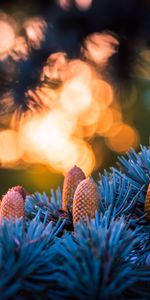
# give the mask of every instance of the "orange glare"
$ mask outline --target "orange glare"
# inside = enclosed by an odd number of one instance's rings
[[[106,108],[108,109],[103,110],[100,115],[99,121],[97,125],[96,133],[100,135],[105,135],[111,127],[113,123],[113,114],[111,108]]]
[[[113,90],[110,84],[105,81],[100,79],[97,77],[98,78],[94,78],[92,84],[92,88],[94,95],[95,100],[99,103],[101,109],[107,108],[109,106],[113,103],[114,97]]]
[[[21,154],[20,149],[18,146],[18,133],[13,130],[8,130],[10,129],[6,130],[0,131],[0,162],[2,166],[12,164],[10,163],[15,163],[19,158],[20,160]]]
[[[33,89],[29,88],[26,92],[27,104],[28,109],[24,112],[19,108],[15,111],[10,122],[11,129],[0,132],[0,140],[1,144],[0,155],[0,161],[2,165],[15,164],[24,162],[28,164],[41,164],[49,167],[64,174],[66,172],[76,164],[88,175],[96,168],[102,166],[105,157],[103,152],[104,148],[101,143],[94,143],[98,135],[104,138],[107,145],[110,149],[116,152],[126,152],[131,146],[136,147],[139,141],[137,131],[129,125],[123,123],[121,109],[117,101],[114,97],[113,89],[111,85],[103,79],[94,66],[90,62],[79,59],[70,59],[65,52],[58,52],[50,55],[45,63],[39,77],[40,81],[38,85]],[[28,20],[24,23],[24,27],[26,34],[26,39],[20,36],[15,38],[15,45],[13,42],[8,54],[16,61],[23,59],[27,59],[32,47],[38,49],[44,39],[46,26],[45,21],[40,18],[33,18]],[[117,50],[118,42],[111,34],[104,34],[95,34],[85,41],[88,53],[92,53],[95,58],[95,62],[106,62],[108,58]],[[2,101],[4,106],[13,108],[15,103],[13,98],[6,94]],[[92,148],[89,141],[91,138],[95,138],[92,142]],[[83,4],[82,0],[77,3]]]
[[[114,125],[114,128],[112,128],[112,135],[106,138],[106,142],[109,148],[114,151],[119,153],[123,153],[127,151],[132,147],[136,148],[138,146],[139,142],[139,137],[138,133],[134,128],[127,124],[121,123],[117,123],[119,124]]]
[[[68,81],[65,83],[61,93],[60,99],[62,106],[66,111],[70,113],[77,114],[84,112],[87,108],[89,108],[92,102],[92,96],[90,87],[81,80],[83,79],[76,79],[75,77],[75,80],[72,80]]]

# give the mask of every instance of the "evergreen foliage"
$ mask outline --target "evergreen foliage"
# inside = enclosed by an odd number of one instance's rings
[[[87,218],[86,225],[83,220],[73,226],[71,212],[62,210],[61,190],[52,191],[49,197],[45,194],[36,193],[26,197],[26,220],[18,219],[16,221],[3,219],[0,225],[0,299],[7,300],[21,300],[32,299],[36,300],[57,299],[73,300],[112,299],[139,299],[148,300],[150,293],[150,225],[147,219],[144,209],[145,196],[150,179],[150,148],[141,147],[141,152],[137,154],[133,149],[126,157],[119,158],[120,170],[112,168],[110,172],[105,171],[98,182],[99,210],[95,214],[95,219],[91,220]]]

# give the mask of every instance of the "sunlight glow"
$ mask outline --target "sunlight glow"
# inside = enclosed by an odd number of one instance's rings
[[[130,125],[123,122],[122,112],[116,98],[114,100],[114,93],[111,85],[102,78],[96,68],[88,60],[84,61],[80,59],[69,59],[66,53],[62,52],[58,52],[50,55],[46,61],[41,71],[39,84],[33,89],[29,88],[26,92],[28,110],[23,113],[20,109],[16,110],[12,118],[11,129],[0,131],[0,138],[1,145],[0,154],[0,162],[4,165],[12,164],[17,165],[20,161],[26,164],[41,164],[53,169],[64,174],[75,165],[80,166],[88,177],[93,170],[102,165],[105,158],[103,147],[100,138],[102,137],[108,147],[113,151],[122,153],[130,149],[131,146],[136,147],[139,142],[138,132]],[[104,34],[99,35],[95,34],[87,44],[87,48],[91,56],[86,57],[90,60],[95,58],[95,63],[106,62],[109,56],[113,54],[116,49],[117,42],[114,37]],[[24,23],[28,40],[32,47],[38,48],[44,38],[44,31],[45,25],[42,20],[34,18]],[[28,55],[28,48],[25,40],[20,37],[16,37],[16,43],[11,53],[14,60],[26,59]],[[99,143],[91,144],[89,139],[99,137]],[[2,103],[9,104],[7,94],[5,98]],[[97,47],[101,48],[100,53],[99,51]]]
[[[18,133],[13,130],[8,130],[10,129],[6,130],[0,131],[0,163],[2,166],[5,165],[9,165],[12,163],[14,163],[21,158],[21,154],[20,149],[18,146]]]

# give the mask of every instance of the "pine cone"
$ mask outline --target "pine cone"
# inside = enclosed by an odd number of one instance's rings
[[[1,202],[0,213],[0,220],[2,220],[2,218],[6,218],[8,219],[12,217],[14,220],[21,217],[25,218],[25,203],[23,198],[20,193],[11,189],[3,197]]]
[[[98,210],[98,193],[97,186],[93,179],[92,178],[88,178],[84,180],[78,185],[78,186],[75,192],[73,202],[73,223],[79,222],[81,217],[84,221],[86,223],[87,216],[89,216],[91,219],[95,217],[95,210]]]
[[[67,173],[67,174],[65,178],[63,187],[62,204],[62,209],[65,210],[70,210],[72,209],[73,201],[74,194],[77,187],[80,182],[85,179],[85,175],[81,169],[79,167],[75,166]]]
[[[147,213],[147,220],[150,221],[150,183],[147,190],[147,191],[145,203],[145,209],[144,207],[145,213]]]
[[[22,197],[23,197],[24,201],[28,193],[26,191],[22,186],[14,186],[16,187],[12,187],[12,188],[8,190],[10,191],[14,191],[19,193]]]

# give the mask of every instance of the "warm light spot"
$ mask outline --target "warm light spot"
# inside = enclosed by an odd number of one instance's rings
[[[43,18],[39,17],[34,17],[30,19],[29,19],[24,23],[24,27],[28,40],[28,41],[33,48],[38,49],[40,48],[42,43],[45,39],[45,34],[47,26],[46,22]]]
[[[78,8],[82,10],[86,10],[89,9],[90,5],[91,7],[92,1],[93,0],[74,0],[74,2]],[[59,5],[64,9],[68,9],[73,2],[71,1],[73,0],[58,0]]]
[[[93,152],[90,146],[84,140],[79,138],[73,137],[77,125],[76,123],[76,119],[72,117],[64,111],[55,109],[48,113],[42,114],[40,113],[35,116],[28,116],[22,120],[19,133],[20,137],[19,141],[22,151],[24,160],[29,163],[42,163],[47,165],[58,171],[63,173],[69,170],[75,164],[81,167],[87,174],[91,173],[93,169],[95,164],[95,160]]]
[[[111,111],[113,115],[114,124],[116,122],[121,122],[122,120],[122,113],[120,109],[119,110],[119,106],[118,108],[112,107],[111,106]]]
[[[106,64],[108,60],[117,50],[119,43],[117,39],[113,36],[111,34],[105,33],[94,33],[87,37],[84,43],[84,48],[82,48],[82,51],[85,57],[93,62],[97,64]]]
[[[61,139],[58,139],[57,144],[53,145],[52,146],[49,153],[48,158],[49,163],[53,166],[54,169],[59,170],[63,173],[69,170],[72,166],[76,164],[78,156],[78,153],[76,148],[76,144],[72,143],[71,139],[61,135]]]
[[[99,103],[96,101],[94,101],[94,97],[92,103],[90,106],[85,112],[82,113],[79,119],[79,121],[80,125],[85,126],[89,126],[95,124],[97,124],[99,117],[101,109]]]
[[[31,142],[35,143],[35,144],[38,148],[43,149],[47,147],[49,145],[54,144],[61,138],[61,134],[68,136],[74,131],[75,125],[75,120],[72,119],[69,115],[62,111],[57,110],[53,110],[52,112],[44,114],[36,114],[38,115],[32,117],[24,123],[21,127],[22,132],[24,132]]]
[[[117,123],[119,124],[114,125],[114,128],[112,128],[112,135],[106,138],[106,142],[109,148],[114,151],[119,153],[123,153],[127,151],[132,147],[137,147],[139,143],[139,137],[138,133],[134,128],[127,124],[121,123]]]
[[[110,108],[108,108],[106,109],[101,112],[98,124],[97,123],[96,133],[100,135],[106,135],[106,134],[109,130],[111,127],[113,123],[113,116],[112,109]]]
[[[70,5],[70,0],[58,0],[60,6],[64,9],[68,9]]]
[[[0,164],[2,164],[2,166],[6,164],[7,166],[7,164],[16,162],[21,157],[21,153],[19,148],[18,145],[18,136],[17,132],[7,129],[9,130],[6,130],[0,131]]]
[[[68,144],[67,144],[69,137],[73,132],[76,125],[75,121],[69,115],[62,111],[57,110],[53,110],[52,112],[44,114],[39,114],[33,117],[26,118],[20,127],[20,143],[24,153],[27,159],[35,161],[41,161],[49,163],[54,161],[59,162],[64,154],[64,152],[67,152],[67,148]],[[66,158],[67,160],[67,155]]]
[[[74,139],[70,138],[71,139],[64,138],[61,142],[59,146],[59,154],[54,156],[55,155],[50,155],[49,157],[49,161],[55,170],[58,170],[65,174],[68,171],[75,165],[77,165],[84,171],[87,176],[91,173],[95,165],[95,158],[92,150],[88,144],[81,139],[73,138]]]
[[[75,0],[75,2],[78,8],[82,10],[86,10],[89,9],[90,5],[91,7],[92,1],[93,0]]]
[[[114,97],[113,90],[110,84],[103,80],[99,79],[98,80],[98,76],[97,78],[93,78],[92,85],[92,90],[94,95],[94,99],[99,103],[101,109],[107,108],[109,106],[113,103]]]
[[[106,133],[105,135],[109,138],[116,136],[120,130],[121,127],[119,126],[122,126],[123,123],[121,122],[113,122],[111,127],[110,128]]]
[[[82,131],[82,137],[85,138],[89,138],[94,137],[94,136],[96,132],[97,125],[98,124],[94,123],[88,126],[83,126]]]
[[[81,78],[84,82],[88,84],[89,82],[93,81],[96,75],[96,74],[91,66],[87,63],[79,59],[73,59],[75,60],[70,60],[70,62],[68,64],[66,72],[66,80],[68,79],[70,80],[76,78]]]
[[[92,86],[91,87],[92,82],[92,78],[94,78],[93,70],[91,69],[89,65],[84,62],[80,60],[73,60],[68,64],[66,76],[66,81],[65,81],[61,91],[60,98],[60,102],[62,106],[67,112],[72,113],[79,116],[79,115],[87,110],[92,104],[93,99]]]
[[[0,20],[0,59],[2,59],[6,58],[14,44],[15,38],[15,32],[12,26],[6,21]]]
[[[81,79],[76,79],[76,78],[73,80],[67,81],[64,85],[61,93],[60,100],[63,107],[67,112],[75,114],[79,114],[83,112],[90,107],[90,106],[92,102],[92,95],[90,87],[85,83],[82,81],[82,77]]]

